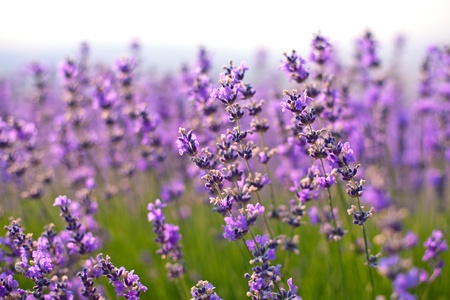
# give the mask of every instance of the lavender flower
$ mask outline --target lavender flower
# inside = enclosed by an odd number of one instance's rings
[[[66,230],[69,232],[70,237],[67,241],[67,246],[71,255],[76,253],[81,254],[89,253],[99,248],[99,244],[96,238],[79,222],[79,218],[71,214],[67,205],[72,201],[65,196],[60,196],[55,199],[53,206],[59,206],[61,210],[61,215],[64,219],[67,224]]]
[[[302,93],[298,93],[296,89],[294,89],[290,92],[284,89],[283,94],[286,96],[283,103],[281,104],[284,112],[286,108],[287,109],[291,111],[291,112],[295,114],[299,114],[303,113],[303,112],[307,106],[313,99],[307,95],[307,91],[306,90]]]
[[[250,261],[251,265],[258,265],[252,268],[253,272],[252,274],[247,273],[243,276],[249,279],[249,292],[246,294],[253,299],[300,299],[297,294],[298,288],[292,284],[292,279],[288,279],[289,292],[281,288],[274,292],[273,289],[281,279],[281,275],[280,271],[281,265],[273,266],[270,265],[270,261],[275,260],[275,254],[278,243],[270,240],[267,235],[260,236],[258,235],[252,240],[247,240],[246,243],[248,248],[251,252],[253,257]]]
[[[0,276],[0,296],[4,299],[19,299],[23,294],[24,296],[24,292],[23,290],[19,288],[19,286],[18,282],[14,279],[12,275],[6,275],[5,273],[1,273]]]
[[[444,238],[444,234],[439,230],[434,230],[429,238],[425,241],[424,245],[426,249],[425,253],[423,257],[423,261],[428,261],[437,259],[441,253],[447,251],[448,249],[447,241]]]
[[[94,282],[93,277],[88,276],[86,267],[85,269],[84,267],[83,270],[76,274],[81,279],[83,286],[83,287],[81,291],[81,295],[87,299],[92,300],[96,300],[105,299],[97,292],[97,288],[94,286]]]
[[[320,34],[317,34],[312,41],[312,50],[310,54],[310,60],[320,65],[324,64],[330,59],[331,55],[331,45],[328,40],[327,38]]]
[[[283,289],[285,288],[280,288],[280,292],[275,295],[274,299],[278,300],[287,299],[297,300],[301,300],[301,299],[298,295],[298,287],[292,283],[292,278],[288,278],[287,282],[289,289],[287,290]]]
[[[249,230],[250,226],[254,225],[256,221],[258,215],[263,215],[265,208],[258,203],[255,205],[251,204],[247,204],[246,210],[240,208],[239,213],[236,217],[230,216],[224,218],[226,225],[222,226],[224,232],[223,237],[231,241],[235,241],[242,238]]]
[[[196,285],[192,287],[190,292],[192,297],[191,300],[221,300],[221,299],[214,291],[215,287],[210,283],[207,281],[200,280]]]
[[[358,50],[357,57],[362,67],[376,67],[380,65],[380,60],[377,55],[376,50],[376,43],[371,32],[367,31],[364,36],[357,41]]]
[[[417,286],[420,282],[421,275],[421,271],[417,268],[413,268],[405,273],[401,273],[397,275],[394,281],[394,291],[393,295],[399,299],[418,299],[413,295],[408,290],[413,288]]]
[[[286,61],[282,63],[281,68],[286,74],[290,79],[296,81],[297,83],[301,83],[303,82],[308,78],[309,74],[305,67],[305,60],[298,56],[295,50],[293,50],[291,56],[288,56],[285,52],[284,55],[286,57]]]
[[[134,274],[134,270],[128,271],[123,267],[118,268],[113,265],[108,255],[104,259],[102,253],[97,256],[97,265],[93,268],[101,269],[104,276],[108,278],[110,283],[114,286],[117,297],[123,297],[127,299],[136,300],[140,298],[141,293],[146,292],[147,288],[140,281],[140,277]],[[84,276],[84,274],[82,273],[79,275]],[[87,281],[88,279],[84,280]]]
[[[186,133],[185,129],[180,127],[179,132],[182,136],[177,139],[176,143],[179,150],[180,155],[182,155],[185,153],[189,155],[190,156],[196,156],[197,152],[197,147],[199,144],[197,140],[196,135],[192,133],[192,130]]]
[[[429,280],[432,281],[437,277],[441,275],[444,264],[443,259],[439,257],[443,252],[448,251],[448,245],[443,233],[439,230],[434,230],[429,238],[425,241],[424,245],[426,249],[422,260],[430,263],[433,268],[433,272]]]
[[[161,245],[160,246],[156,253],[164,259],[168,258],[171,261],[166,266],[169,272],[167,276],[171,279],[178,278],[184,274],[185,270],[183,265],[179,263],[183,257],[179,243],[181,239],[181,235],[179,232],[179,227],[165,222],[165,216],[161,209],[167,205],[163,203],[158,199],[154,203],[149,203],[147,208],[148,210],[148,221],[153,223],[154,227],[154,232],[157,236],[154,240]]]

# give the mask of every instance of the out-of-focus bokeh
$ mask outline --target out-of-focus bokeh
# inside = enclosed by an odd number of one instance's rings
[[[333,1],[247,1],[230,0],[226,1],[193,0],[189,1],[124,1],[84,0],[76,1],[43,0],[39,1],[4,1],[0,5],[0,72],[14,69],[30,60],[38,60],[50,63],[61,60],[75,51],[82,40],[91,44],[93,57],[106,62],[126,53],[129,44],[136,38],[142,44],[146,64],[163,68],[175,68],[192,57],[200,44],[206,47],[214,54],[214,59],[222,64],[229,59],[248,59],[250,52],[263,47],[278,63],[281,58],[281,52],[294,49],[307,51],[312,35],[320,31],[330,38],[344,60],[351,58],[354,39],[367,29],[371,29],[379,41],[381,53],[389,53],[396,36],[403,35],[406,40],[404,57],[413,70],[417,70],[419,59],[428,45],[448,43],[450,1],[443,0],[421,1],[361,1],[355,0]]]

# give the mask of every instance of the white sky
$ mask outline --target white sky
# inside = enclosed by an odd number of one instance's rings
[[[0,49],[6,50],[60,47],[75,47],[82,41],[87,41],[93,46],[105,44],[129,44],[133,38],[137,38],[144,44],[156,44],[174,46],[185,45],[189,46],[224,47],[236,49],[247,49],[262,46],[290,51],[290,49],[308,46],[313,33],[320,31],[327,36],[343,44],[350,43],[367,28],[371,29],[377,38],[391,41],[397,33],[404,33],[412,43],[428,44],[450,42],[450,0],[411,1],[381,0],[376,1],[340,0],[320,1],[316,0],[278,1],[229,0],[139,1],[119,1],[85,0],[72,1],[56,0],[5,0],[0,2]]]

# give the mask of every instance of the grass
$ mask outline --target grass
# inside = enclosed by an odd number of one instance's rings
[[[171,203],[164,211],[169,222],[179,226],[182,237],[182,248],[187,273],[184,279],[189,288],[201,279],[210,281],[216,288],[216,292],[224,299],[247,299],[248,286],[243,274],[252,272],[248,262],[250,258],[242,242],[229,242],[221,237],[223,220],[219,214],[211,212],[211,206],[201,200],[206,196],[189,193],[175,203]],[[299,254],[295,255],[278,249],[276,263],[283,264],[282,285],[286,286],[287,279],[292,277],[295,284],[299,286],[299,293],[303,299],[370,299],[370,290],[369,277],[364,255],[351,250],[351,245],[355,238],[363,236],[360,229],[357,225],[348,226],[346,222],[350,217],[341,213],[339,218],[350,232],[339,242],[328,242],[319,232],[319,226],[306,224],[296,229],[293,233],[299,235]],[[188,299],[187,290],[180,290],[181,282],[171,282],[166,277],[165,262],[156,253],[158,246],[155,242],[152,224],[147,221],[145,202],[155,201],[156,193],[148,191],[153,188],[146,187],[147,195],[141,195],[140,200],[117,196],[109,200],[100,200],[97,218],[104,245],[100,252],[109,255],[116,266],[124,266],[129,270],[134,269],[149,290],[141,299]],[[403,254],[410,257],[415,265],[422,268],[428,268],[421,260],[424,251],[423,242],[435,228],[450,228],[450,219],[443,213],[431,213],[418,209],[407,217],[404,223],[405,228],[418,234],[420,242],[416,248]],[[43,213],[42,206],[38,201],[24,200],[20,205],[23,218],[23,226],[37,238],[43,229],[44,225],[50,222],[47,215]],[[444,272],[432,285],[422,284],[413,292],[421,299],[447,299],[450,294],[450,288],[446,283],[450,278],[448,268],[444,266]],[[374,275],[376,295],[384,295],[388,300],[392,292],[391,282],[374,271]],[[55,221],[57,230],[63,229],[64,224],[60,217],[58,209],[51,207],[52,198],[48,197],[44,200],[51,218]],[[376,215],[366,223],[369,237],[371,241],[380,231],[375,224],[379,216]],[[270,226],[282,232],[290,232],[290,228],[285,224],[277,225],[274,220],[269,220]],[[182,205],[190,209],[191,215],[183,220],[176,212]],[[110,297],[114,299],[112,287],[103,281]],[[342,271],[339,266],[338,256],[339,246],[342,253]],[[382,250],[376,245],[371,243],[372,253]],[[262,222],[255,231],[256,234],[263,234]],[[7,213],[1,217],[2,224],[7,225]],[[442,256],[447,263],[450,259],[448,251]],[[289,199],[287,193],[276,199]],[[21,280],[21,284],[31,284],[31,282]]]

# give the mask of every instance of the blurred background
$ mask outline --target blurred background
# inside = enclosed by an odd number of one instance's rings
[[[301,53],[306,53],[314,33],[321,32],[330,39],[344,61],[351,60],[354,40],[367,29],[371,30],[379,41],[379,48],[383,56],[389,55],[397,36],[402,35],[406,41],[403,56],[403,72],[417,74],[420,59],[429,45],[434,44],[442,45],[448,42],[450,0],[414,1],[391,1],[387,0],[373,1],[346,0],[338,1],[279,1],[273,2],[228,0],[224,1],[193,0],[187,1],[126,1],[82,0],[76,1],[42,0],[38,1],[4,1],[0,6],[0,73],[14,70],[32,60],[38,60],[48,64],[56,63],[77,52],[81,42],[86,42],[91,46],[93,59],[107,63],[128,53],[129,45],[135,40],[140,42],[145,65],[164,70],[176,69],[184,62],[188,62],[195,57],[195,53],[200,45],[205,46],[212,54],[214,60],[220,67],[232,59],[237,62],[244,60],[251,65],[251,60],[261,49],[265,50],[271,64],[277,65],[282,58],[282,52],[294,49]]]

